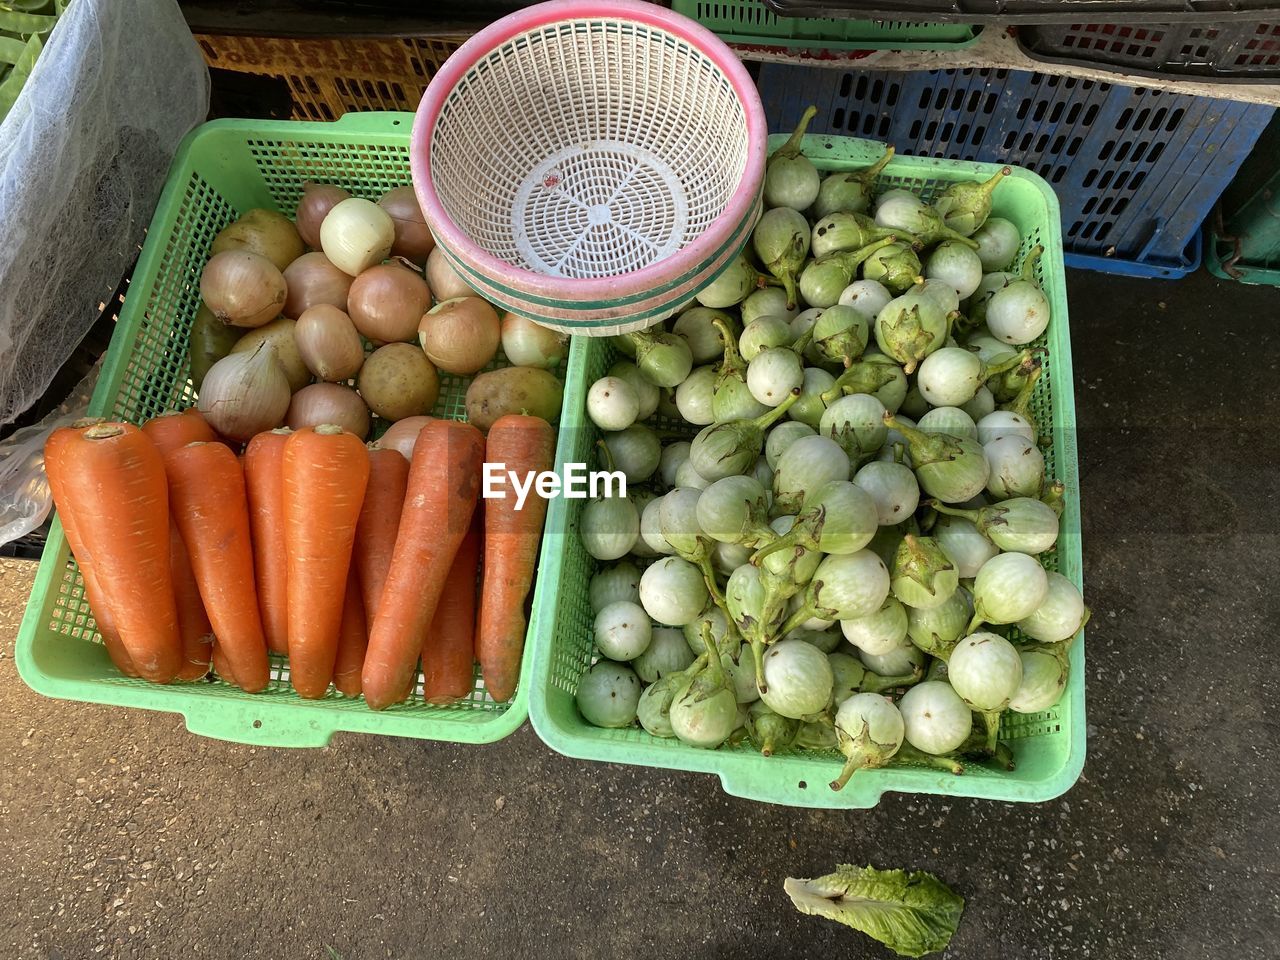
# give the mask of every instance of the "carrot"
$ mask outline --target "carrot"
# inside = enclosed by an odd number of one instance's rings
[[[215,637],[212,644],[211,653],[211,660],[214,672],[224,681],[238,685],[227,659],[225,652]]]
[[[163,456],[192,442],[214,442],[218,437],[200,412],[193,407],[182,411],[167,411],[143,423],[141,429],[152,441]]]
[[[178,617],[179,632],[183,652],[182,665],[176,677],[180,680],[199,680],[208,673],[211,659],[212,628],[200,595],[188,553],[177,526],[170,520],[170,560]]]
[[[45,447],[45,472],[74,553],[91,570],[90,605],[96,597],[107,624],[114,624],[122,646],[140,677],[157,682],[169,682],[178,673],[182,658],[169,558],[169,512],[162,457],[154,445],[135,425],[104,422],[54,431]]]
[[[379,606],[392,558],[404,500],[409,470],[409,461],[395,449],[381,447],[375,443],[369,445],[370,476],[357,528],[353,551],[353,564],[356,570],[367,623],[371,626]]]
[[[353,564],[349,572],[343,607],[340,633],[334,670],[334,683],[337,690],[345,696],[358,696],[362,691],[361,675],[367,644],[367,627],[364,609],[355,569]]]
[[[372,709],[382,709],[405,698],[410,690],[418,657],[458,548],[469,527],[479,491],[485,439],[475,427],[458,421],[434,420],[423,427],[415,447],[391,566],[372,626],[362,678],[365,700]]]
[[[421,656],[424,679],[424,699],[429,703],[443,704],[458,700],[472,692],[474,680],[474,643],[478,572],[484,520],[484,511],[478,503],[471,525],[458,550],[448,574],[431,626],[423,645]]]
[[[165,458],[173,515],[186,546],[200,594],[218,640],[218,646],[239,687],[251,693],[265,689],[269,681],[269,667],[257,601],[244,479],[239,461],[227,446],[216,442],[196,442],[174,451]]]
[[[288,643],[291,683],[301,697],[313,699],[323,697],[333,679],[354,537],[369,476],[369,457],[361,439],[331,423],[296,431],[286,441],[283,457],[285,544],[287,563]]]
[[[509,700],[516,690],[527,629],[525,603],[533,581],[547,506],[532,486],[521,509],[517,509],[515,496],[490,500],[485,509],[484,562],[476,650],[487,692],[498,702]],[[544,419],[523,415],[507,415],[498,419],[488,431],[486,461],[505,464],[505,469],[522,477],[553,469],[556,433]]]
[[[121,640],[118,631],[103,598],[95,571],[71,514],[60,511],[59,516],[66,539],[75,557],[83,583],[85,598],[89,604],[99,634],[110,659],[125,676],[137,678],[139,674]],[[68,427],[59,428],[52,433],[46,444],[46,457],[50,448],[49,444],[56,446],[69,440],[73,431],[104,422],[104,418],[87,418],[76,421]]]
[[[291,432],[287,427],[258,434],[250,440],[242,459],[248,500],[257,594],[263,628],[269,651],[280,654],[288,653],[287,576],[284,524],[283,464],[284,448]]]

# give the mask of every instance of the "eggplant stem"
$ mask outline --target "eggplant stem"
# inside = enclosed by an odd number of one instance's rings
[[[891,760],[891,764],[915,764],[937,769],[957,775],[962,775],[965,770],[964,765],[954,753],[938,755],[930,754],[916,748],[904,741]]]
[[[810,105],[805,111],[799,123],[787,141],[773,153],[770,159],[777,157],[788,158],[799,156],[801,152],[800,145],[810,123],[817,114],[817,105]]]

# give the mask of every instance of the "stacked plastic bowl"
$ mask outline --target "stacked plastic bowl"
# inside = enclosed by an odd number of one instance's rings
[[[725,44],[692,20],[651,3],[623,0],[608,3],[555,0],[510,15],[478,33],[450,57],[428,87],[415,119],[411,142],[411,175],[423,211],[445,256],[476,292],[503,308],[567,333],[601,336],[648,327],[684,306],[738,256],[760,215],[767,133],[759,97],[745,69]]]

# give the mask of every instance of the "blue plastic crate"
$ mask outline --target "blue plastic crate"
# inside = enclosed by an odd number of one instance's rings
[[[1271,118],[1274,108],[1059,76],[995,69],[900,73],[767,64],[760,69],[759,86],[771,130],[791,128],[810,103],[819,108],[809,132],[872,138],[891,143],[901,153],[954,159],[1012,163],[1035,170],[1053,185],[1061,204],[1066,264],[1071,266],[1142,277],[1180,277],[1197,269],[1201,257],[1200,226]]]

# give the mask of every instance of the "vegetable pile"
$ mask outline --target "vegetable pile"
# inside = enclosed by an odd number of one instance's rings
[[[284,425],[294,429],[334,422],[362,439],[379,434],[384,425],[428,416],[439,398],[442,376],[473,377],[465,398],[468,420],[484,431],[503,414],[525,412],[550,420],[559,414],[563,389],[553,372],[567,355],[567,339],[524,319],[500,314],[464,284],[435,245],[410,186],[394,188],[375,202],[350,195],[339,186],[307,184],[293,221],[273,210],[251,209],[217,234],[200,277],[201,305],[190,331],[190,370],[200,409],[221,436],[243,443],[260,432]],[[486,371],[501,349],[511,365]]]
[[[526,629],[524,603],[532,585],[546,504],[535,492],[519,511],[511,498],[478,503],[482,461],[497,458],[517,469],[549,470],[554,458],[555,430],[541,417],[504,415],[484,435],[470,423],[431,418],[399,449],[370,444],[336,424],[276,429],[253,436],[240,458],[196,409],[157,416],[140,427],[90,418],[53,432],[45,449],[49,483],[108,655],[123,674],[159,683],[202,679],[210,670],[252,694],[270,684],[269,653],[288,655],[289,681],[301,698],[322,699],[331,687],[378,710],[410,698],[421,659],[425,702],[444,705],[470,695],[477,660],[489,694],[498,702],[510,699],[517,685]]]
[[[374,203],[332,185],[308,185],[293,221],[271,210],[250,210],[216,235],[200,279],[201,307],[192,328],[189,357],[197,407],[156,417],[141,426],[90,419],[52,433],[45,451],[50,486],[107,651],[121,673],[159,683],[198,680],[210,672],[254,694],[270,686],[270,654],[288,656],[289,683],[302,698],[362,695],[370,708],[381,709],[411,697],[421,661],[424,701],[444,705],[472,695],[477,661],[489,696],[502,703],[515,694],[526,631],[524,602],[532,586],[546,505],[534,490],[518,511],[515,498],[477,502],[486,458],[523,473],[551,470],[562,387],[553,372],[567,352],[564,338],[520,318],[504,318],[465,286],[438,253],[410,188],[396,188]],[[433,417],[442,375],[471,379],[466,391],[467,423]],[[515,365],[487,370],[500,351]]]
[[[0,3],[0,122],[10,112],[59,16],[65,11],[70,0],[6,0]]]
[[[1046,351],[1039,341],[1051,319],[1048,300],[1034,278],[1040,247],[1025,252],[1017,225],[989,214],[1007,168],[985,182],[952,182],[928,200],[902,188],[875,191],[892,150],[868,169],[821,176],[799,148],[811,109],[791,139],[770,157],[765,184],[766,210],[745,253],[669,324],[614,338],[621,357],[588,391],[585,413],[601,431],[601,464],[626,476],[629,495],[592,499],[582,510],[578,528],[587,553],[601,564],[589,587],[597,658],[578,683],[577,704],[586,721],[605,728],[640,724],[649,734],[708,749],[747,740],[765,755],[791,750],[840,751],[846,760],[830,786],[838,791],[858,769],[911,762],[961,774],[969,761],[1012,769],[1013,755],[998,736],[1003,712],[1041,713],[1057,704],[1068,681],[1068,649],[1088,615],[1075,584],[1043,565],[1056,544],[1065,490],[1045,474],[1044,435],[1031,406]]]

